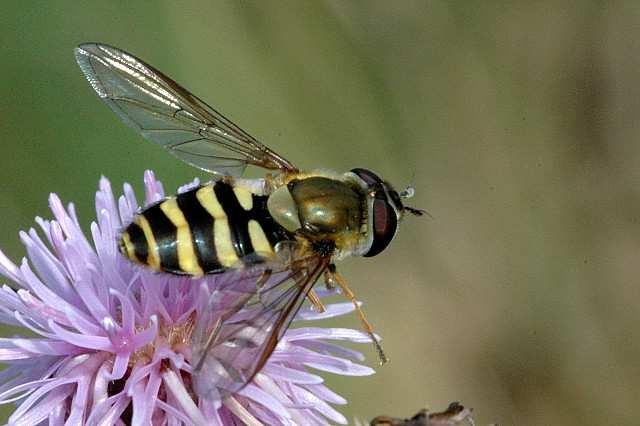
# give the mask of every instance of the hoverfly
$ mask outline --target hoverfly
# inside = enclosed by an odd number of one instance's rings
[[[396,234],[398,223],[405,212],[421,215],[424,211],[404,206],[400,198],[412,196],[412,188],[399,193],[368,169],[357,168],[343,174],[325,171],[303,172],[158,70],[125,51],[104,44],[88,43],[75,48],[75,57],[83,73],[100,98],[127,124],[183,161],[213,175],[211,182],[165,199],[140,211],[122,232],[119,243],[121,253],[132,261],[160,272],[198,277],[208,273],[234,276],[226,282],[243,282],[243,288],[229,287],[238,296],[232,308],[211,318],[205,329],[193,334],[193,364],[199,394],[234,392],[247,384],[264,365],[304,301],[308,299],[321,312],[324,308],[312,287],[321,276],[329,286],[337,286],[353,302],[366,331],[371,336],[381,361],[387,361],[382,348],[344,279],[337,272],[333,262],[349,256],[374,256],[386,248]],[[242,174],[248,164],[280,172],[261,179],[242,179]]]

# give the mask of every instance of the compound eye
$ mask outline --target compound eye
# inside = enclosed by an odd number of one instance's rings
[[[375,199],[373,205],[373,242],[368,252],[363,257],[371,257],[377,255],[387,247],[394,237],[397,229],[397,218],[396,213],[392,206],[385,200]]]

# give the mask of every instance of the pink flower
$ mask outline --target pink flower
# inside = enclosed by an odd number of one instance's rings
[[[346,400],[325,386],[321,377],[308,369],[352,376],[371,375],[373,370],[356,362],[364,360],[362,354],[329,341],[369,342],[367,335],[359,331],[340,328],[303,327],[289,329],[262,370],[252,382],[236,393],[221,400],[201,399],[193,392],[190,342],[194,324],[205,308],[202,303],[225,279],[225,275],[213,275],[198,279],[151,272],[122,258],[117,249],[118,232],[139,208],[131,186],[124,184],[124,194],[116,201],[107,178],[102,178],[96,197],[97,222],[91,223],[91,241],[82,233],[72,203],[66,208],[55,194],[50,195],[50,205],[56,220],[36,219],[45,240],[34,229],[19,233],[28,255],[18,267],[0,251],[0,274],[15,283],[0,288],[0,322],[29,329],[36,337],[18,336],[0,339],[0,360],[8,366],[0,372],[0,403],[15,403],[17,407],[9,420],[11,425],[62,424],[118,425],[175,424],[228,425],[242,423],[257,425],[347,423],[345,418],[331,404],[345,404]],[[323,319],[352,312],[352,303],[327,304],[327,311],[321,314],[303,306],[294,322]],[[150,171],[145,174],[146,205],[164,198],[163,186]],[[322,297],[332,294],[326,290],[318,290]]]

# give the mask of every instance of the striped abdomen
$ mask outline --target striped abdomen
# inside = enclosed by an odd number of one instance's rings
[[[255,263],[273,254],[275,245],[280,241],[292,239],[292,235],[273,220],[266,207],[267,196],[258,196],[243,188],[234,187],[228,183],[220,181],[188,191],[149,207],[137,215],[121,236],[120,251],[130,259],[159,271],[197,276],[207,273],[218,273],[230,268],[240,267],[248,263]]]

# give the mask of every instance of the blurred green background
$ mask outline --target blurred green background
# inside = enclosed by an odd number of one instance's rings
[[[351,404],[340,408],[349,418],[369,419],[377,415],[409,416],[424,406],[441,410],[453,399],[475,408],[477,424],[526,425],[637,425],[640,382],[639,279],[640,269],[640,83],[640,2],[557,2],[380,1],[352,2],[334,0],[309,2],[92,2],[4,2],[0,25],[0,216],[2,220],[0,246],[14,260],[25,255],[16,233],[33,225],[34,215],[49,216],[46,199],[50,191],[76,203],[86,226],[94,215],[93,197],[100,174],[108,175],[116,189],[126,180],[141,188],[142,171],[152,167],[170,191],[198,174],[126,128],[91,90],[75,65],[71,48],[84,41],[102,41],[131,51],[170,75],[302,168],[325,167],[341,171],[356,167],[370,167],[400,187],[413,182],[417,190],[414,206],[428,209],[434,219],[408,217],[392,247],[376,258],[350,260],[342,268],[384,341],[391,363],[369,378],[327,379]],[[359,327],[355,315],[339,321],[344,326]],[[377,364],[374,351],[364,346],[370,365]]]

